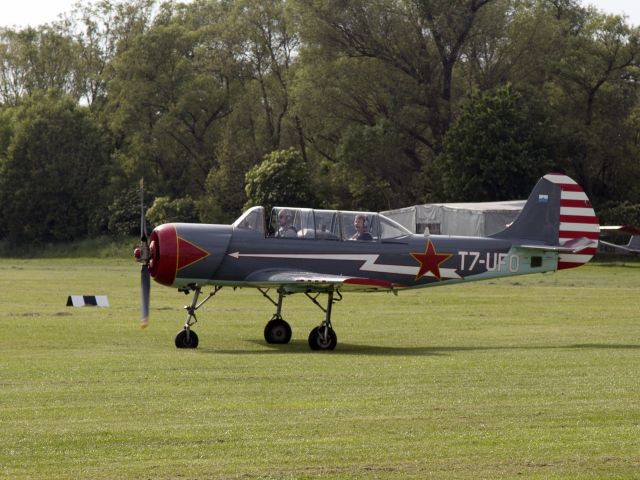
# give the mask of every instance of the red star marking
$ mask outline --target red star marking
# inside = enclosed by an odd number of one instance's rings
[[[431,240],[429,240],[426,249],[424,253],[410,253],[420,264],[420,268],[416,276],[417,281],[431,271],[437,280],[441,280],[441,278],[439,266],[454,254],[438,254],[435,249]]]

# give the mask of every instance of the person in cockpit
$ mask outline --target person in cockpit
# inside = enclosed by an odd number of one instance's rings
[[[291,212],[287,209],[283,209],[278,212],[278,223],[279,227],[274,236],[277,238],[292,238],[297,237],[297,231],[293,225],[293,216]]]
[[[369,241],[374,240],[372,236],[367,230],[367,217],[363,214],[357,214],[354,219],[354,226],[357,232],[349,239],[352,240]]]

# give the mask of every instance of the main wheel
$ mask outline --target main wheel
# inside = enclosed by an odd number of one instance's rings
[[[186,327],[178,333],[175,338],[175,344],[177,348],[196,348],[199,342],[197,334],[192,330],[187,331]]]
[[[334,350],[337,344],[337,336],[332,328],[326,328],[326,335],[324,335],[326,327],[321,325],[312,329],[309,336],[308,341],[311,350]]]
[[[290,326],[287,322],[280,318],[274,318],[267,323],[264,330],[264,337],[267,343],[272,344],[287,344],[290,340],[292,335],[292,331]]]

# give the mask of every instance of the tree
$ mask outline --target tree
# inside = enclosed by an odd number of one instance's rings
[[[126,49],[119,53],[112,63],[115,73],[108,85],[109,91],[107,113],[111,128],[117,140],[124,169],[131,181],[143,176],[159,195],[177,198],[189,195],[196,199],[205,192],[205,180],[211,168],[216,165],[215,151],[223,120],[231,111],[230,101],[234,94],[232,64],[229,58],[232,54],[211,35],[211,25],[202,25],[202,19],[175,11],[172,4],[164,4],[150,29],[137,35]],[[209,11],[218,9],[218,4],[198,4],[193,7],[204,9],[204,14],[216,17]]]
[[[0,173],[0,206],[8,240],[14,243],[24,242],[28,243],[73,240],[86,236],[92,230],[92,219],[104,205],[102,194],[108,182],[108,153],[103,136],[85,108],[78,107],[71,98],[57,99],[42,95],[36,95],[19,107],[15,115],[16,122],[10,145]]]
[[[246,177],[246,188],[247,201],[245,208],[257,205],[262,205],[269,210],[274,206],[280,205],[285,206],[314,207],[317,201],[314,192],[314,187],[309,167],[303,160],[300,152],[293,149],[281,151],[276,151],[266,155],[263,161],[247,172]]]
[[[9,29],[0,29],[0,104],[17,105],[22,97],[33,94],[39,91],[52,91],[62,95],[68,95],[76,99],[81,97],[75,81],[76,62],[78,51],[77,46],[71,38],[66,35],[56,27],[50,26],[41,26],[36,29],[30,27],[17,31]]]
[[[549,127],[542,103],[529,96],[516,91],[508,85],[472,97],[463,107],[459,117],[447,134],[441,158],[443,174],[443,197],[448,201],[490,201],[526,198],[534,183],[551,168],[553,155]]]
[[[125,2],[106,0],[95,2],[84,0],[75,4],[74,10],[59,27],[65,29],[66,35],[74,41],[77,46],[78,56],[75,73],[75,81],[84,102],[90,106],[93,111],[102,109],[106,100],[108,82],[114,77],[112,62],[120,52],[126,51],[131,45],[136,37],[147,30],[154,17],[155,0],[129,0]]]
[[[596,198],[610,195],[610,191],[630,173],[625,164],[630,153],[628,146],[634,142],[627,120],[633,113],[633,109],[638,103],[638,81],[640,77],[637,66],[640,55],[640,34],[638,29],[629,27],[621,17],[601,14],[593,10],[587,10],[567,37],[562,55],[554,64],[554,77],[553,86],[561,91],[554,99],[559,131],[563,133],[564,140],[559,151],[567,168],[590,196]]]
[[[209,221],[230,221],[237,217],[246,201],[244,186],[246,172],[260,162],[263,157],[270,152],[294,147],[298,148],[306,161],[306,147],[300,118],[292,108],[294,102],[291,91],[295,71],[293,67],[299,44],[299,37],[295,19],[284,0],[236,0],[228,11],[223,11],[218,21],[210,26],[210,37],[224,44],[227,51],[231,52],[234,92],[230,100],[230,113],[224,120],[215,150],[215,163],[209,171],[205,186],[206,192],[198,202],[201,219]]]

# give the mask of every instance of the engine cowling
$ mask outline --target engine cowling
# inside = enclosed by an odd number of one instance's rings
[[[181,286],[191,283],[199,283],[203,284],[212,279],[224,256],[231,237],[232,227],[224,225],[188,224],[172,223],[159,226],[151,234],[149,246],[150,253],[149,268],[151,276],[158,283],[169,286]]]

